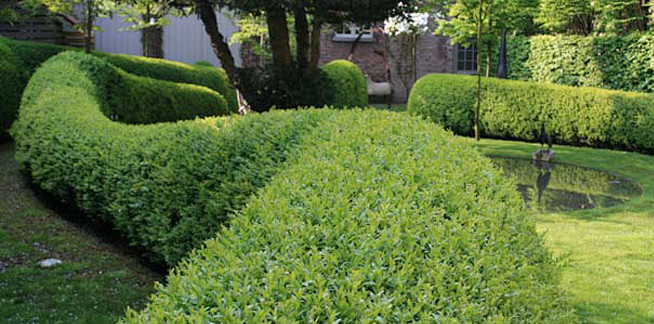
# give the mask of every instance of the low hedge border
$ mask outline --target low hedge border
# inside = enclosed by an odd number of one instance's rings
[[[409,116],[384,112],[351,110],[335,114],[302,141],[301,148],[284,169],[233,218],[230,227],[195,251],[170,274],[167,285],[160,287],[147,308],[139,313],[129,311],[123,323],[255,323],[278,322],[316,323],[431,322],[510,322],[549,323],[570,321],[572,315],[556,288],[556,270],[536,233],[532,221],[520,211],[522,203],[511,182],[506,180],[467,143],[428,123]]]
[[[483,78],[482,85],[481,134],[486,137],[534,141],[538,138],[543,122],[556,143],[580,146],[619,149],[649,153],[654,153],[654,134],[651,130],[654,126],[654,97],[644,93],[628,92],[591,88],[583,88],[528,82]],[[450,74],[431,74],[420,79],[414,86],[409,99],[408,110],[413,113],[421,115],[461,135],[472,135],[476,85],[476,77]]]

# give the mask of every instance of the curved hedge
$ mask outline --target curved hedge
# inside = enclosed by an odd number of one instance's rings
[[[0,127],[0,137],[4,135],[16,117],[20,99],[16,101],[15,97],[20,98],[29,78],[42,63],[51,57],[64,51],[79,50],[74,48],[57,45],[24,41],[11,40],[0,36],[0,49],[2,56],[1,61],[10,63],[0,63],[0,70],[3,74],[1,78],[3,83],[11,82],[11,87],[3,87],[0,91],[0,95],[11,100],[0,100],[0,114],[3,118]],[[129,73],[140,76],[176,82],[194,84],[207,87],[222,94],[229,106],[229,112],[237,113],[238,107],[235,90],[230,86],[226,75],[222,69],[199,66],[192,66],[181,63],[157,59],[117,54],[95,52],[94,55],[99,56]],[[10,77],[16,73],[12,70],[17,70],[22,77]],[[7,59],[11,56],[16,59]],[[8,47],[10,53],[6,52]]]
[[[124,323],[254,323],[277,322],[315,323],[430,322],[543,322],[548,323],[569,320],[569,311],[556,291],[552,261],[535,232],[533,224],[520,210],[521,202],[511,182],[507,182],[492,166],[464,141],[413,117],[390,113],[354,110],[334,114],[301,142],[301,148],[282,171],[232,220],[230,226],[181,263],[142,313],[129,311]]]
[[[368,107],[368,102],[367,83],[361,70],[352,62],[345,60],[336,60],[320,67],[329,80],[332,100],[330,105],[337,108]]]
[[[534,222],[521,211],[521,201],[513,186],[466,142],[416,117],[378,111],[311,109],[146,125],[130,125],[111,121],[103,112],[111,112],[105,71],[112,66],[95,57],[77,53],[63,53],[49,60],[34,74],[24,94],[19,120],[11,131],[16,140],[17,159],[41,188],[79,206],[90,216],[112,223],[131,243],[147,250],[152,258],[174,264],[194,248],[199,248],[170,275],[168,286],[161,286],[149,307],[141,313],[128,312],[125,322],[366,322],[379,321],[546,322],[570,320],[570,310],[557,291],[556,267],[535,231]],[[218,233],[217,237],[199,249],[202,240]]]
[[[95,52],[92,54],[105,59],[109,62],[130,73],[155,79],[164,80],[175,82],[201,85],[218,92],[223,95],[229,106],[229,110],[234,113],[238,113],[238,105],[236,91],[231,85],[224,70],[220,68],[186,64],[167,60],[137,56],[99,52]]]
[[[482,85],[481,134],[488,137],[534,141],[538,138],[543,122],[556,143],[628,150],[650,153],[654,151],[654,97],[645,93],[628,92],[591,88],[583,88],[527,82],[484,78]],[[421,78],[414,86],[409,99],[408,110],[412,112],[426,117],[462,135],[473,135],[473,111],[475,102],[476,78],[472,76],[441,74],[433,74]]]
[[[80,53],[66,52],[50,59],[34,75],[25,92],[19,119],[12,130],[17,145],[17,159],[31,174],[35,183],[57,196],[76,204],[90,215],[112,223],[129,238],[132,244],[142,247],[154,261],[163,261],[172,265],[193,248],[215,233],[231,212],[240,208],[253,191],[263,186],[288,155],[297,137],[311,129],[324,113],[297,116],[279,113],[267,119],[256,116],[244,119],[222,118],[211,121],[193,121],[156,125],[128,125],[111,122],[107,117],[117,111],[111,93],[115,91],[123,92],[125,85],[114,82],[115,74],[110,65],[98,58]],[[176,101],[169,96],[183,96],[180,85],[157,81],[175,88],[155,86],[142,93],[138,87],[121,95],[127,95],[119,105],[125,104],[118,112],[128,111],[130,103],[137,103],[141,95],[162,96],[161,100],[174,105]],[[134,119],[157,117],[140,111],[149,107],[143,105],[133,105]],[[192,92],[198,92],[195,86],[182,85]],[[185,97],[189,105],[198,98]]]

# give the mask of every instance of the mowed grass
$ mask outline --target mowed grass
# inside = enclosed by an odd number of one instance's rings
[[[72,211],[55,209],[31,189],[13,159],[13,144],[1,144],[0,149],[0,263],[0,323],[114,323],[124,314],[126,307],[141,308],[147,301],[147,297],[153,292],[155,280],[163,280],[163,276],[140,263],[135,255],[126,254],[124,249],[116,247],[116,243],[101,239],[85,226],[74,221],[79,215]],[[54,268],[42,269],[36,262],[47,258],[61,259],[64,263]]]
[[[585,323],[654,323],[654,157],[638,154],[607,150],[555,146],[554,162],[565,162],[615,172],[637,181],[643,186],[644,192],[642,196],[623,205],[611,208],[560,213],[535,215],[539,231],[545,235],[546,243],[557,257],[563,261],[562,284],[569,293],[581,321]],[[541,145],[516,142],[492,140],[471,141],[486,155],[530,158],[531,154]]]

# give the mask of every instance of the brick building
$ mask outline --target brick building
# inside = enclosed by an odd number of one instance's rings
[[[420,35],[415,38],[415,51],[413,53],[412,39],[406,36],[389,37],[383,34],[383,28],[373,28],[368,31],[346,26],[337,30],[330,28],[323,31],[321,41],[321,65],[337,59],[348,59],[358,65],[364,73],[374,82],[391,82],[393,90],[392,101],[397,102],[406,102],[412,86],[418,78],[430,73],[459,73],[472,74],[476,73],[476,52],[474,48],[464,48],[455,44],[451,44],[448,37],[440,36],[429,33]],[[256,64],[257,60],[245,45],[241,53],[244,65]],[[412,62],[415,53],[415,70]]]

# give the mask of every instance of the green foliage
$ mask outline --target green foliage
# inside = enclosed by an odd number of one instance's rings
[[[590,34],[592,30],[592,26],[593,12],[590,0],[542,0],[540,3],[540,8],[536,21],[541,24],[548,31],[555,33],[560,33],[558,32],[586,35]]]
[[[21,96],[30,76],[49,58],[64,51],[77,50],[73,48],[50,44],[11,40],[0,36],[1,70],[3,74],[0,78],[4,91],[0,90],[0,112],[2,123],[0,127],[0,138],[5,134],[17,115]],[[128,73],[144,77],[183,83],[194,84],[207,87],[221,94],[228,103],[228,111],[234,113],[238,111],[236,92],[230,84],[225,73],[222,69],[202,66],[190,66],[185,64],[170,61],[117,54],[95,52],[94,55],[104,58]],[[221,106],[217,106],[214,110],[223,114]],[[152,81],[141,81],[146,85]],[[159,100],[155,97],[150,99]]]
[[[23,86],[26,81],[26,76],[20,63],[11,50],[1,38],[0,40],[0,141],[4,140],[7,136],[7,132],[12,123],[16,118],[17,108],[19,104]]]
[[[175,82],[201,85],[211,89],[223,95],[228,104],[229,110],[234,113],[238,112],[238,107],[236,91],[231,85],[224,70],[219,68],[203,66],[193,66],[182,63],[160,59],[120,54],[114,54],[99,52],[93,52],[94,55],[104,58],[109,62],[130,73],[155,79],[164,80]]]
[[[294,109],[298,107],[315,106],[332,106],[338,108],[364,107],[368,105],[367,84],[361,70],[353,63],[341,59],[320,67],[315,76],[297,75],[298,71],[293,69],[279,73],[269,66],[248,68],[241,71],[242,79],[247,89],[257,89],[256,93],[250,96],[248,103],[255,112],[264,112],[273,108],[278,109]]]
[[[533,20],[538,11],[538,0],[485,0],[483,7],[483,29],[485,42],[492,42],[497,43],[503,29],[511,33],[525,35],[533,34],[538,31]],[[460,0],[454,1],[430,0],[429,2],[439,10],[444,18],[438,20],[438,28],[436,33],[450,37],[456,43],[468,45],[471,39],[476,37],[479,18],[479,0]]]
[[[654,36],[647,34],[634,33],[626,36],[554,36],[512,37],[508,39],[509,79],[528,80],[575,86],[587,86],[629,91],[654,92]]]
[[[73,202],[91,216],[114,224],[118,230],[126,235],[131,243],[144,249],[153,260],[173,265],[194,247],[214,234],[233,211],[239,209],[253,192],[264,185],[291,152],[299,136],[313,128],[326,112],[293,115],[289,112],[243,118],[224,118],[140,126],[112,122],[102,112],[113,114],[116,110],[112,94],[125,91],[124,82],[142,82],[142,78],[114,80],[123,75],[110,69],[110,65],[97,58],[79,53],[65,53],[51,59],[35,73],[25,93],[19,119],[12,132],[17,144],[17,159],[40,187],[64,200]],[[163,81],[160,86],[147,86],[144,96],[163,96],[179,109],[202,104]],[[126,111],[133,102],[133,118],[150,117],[135,97],[123,99],[124,108],[118,112]],[[177,94],[188,102],[183,104],[167,97]],[[138,88],[122,95],[141,95]]]
[[[337,108],[368,107],[368,101],[367,83],[361,70],[352,62],[344,60],[335,60],[321,67],[329,80],[329,84],[332,100],[329,104]]]
[[[389,112],[350,110],[335,113],[300,143],[301,149],[281,172],[233,218],[230,227],[195,251],[172,272],[166,286],[161,286],[147,308],[140,313],[129,311],[123,323],[245,323],[288,322],[306,323],[443,322],[449,323],[514,322],[546,323],[571,321],[570,311],[556,289],[556,270],[535,231],[532,219],[521,213],[521,202],[511,182],[506,180],[484,159],[463,140],[414,117]]]
[[[556,143],[631,150],[650,153],[654,151],[654,136],[651,131],[654,126],[654,97],[641,93],[616,91],[593,88],[581,88],[517,81],[510,81],[495,79],[483,79],[483,102],[481,114],[481,130],[483,135],[496,138],[517,139],[531,141],[536,140],[543,122]],[[471,135],[472,129],[475,81],[474,77],[458,75],[432,74],[423,78],[416,83],[409,99],[408,111],[427,117],[433,121],[453,130],[456,134]]]

